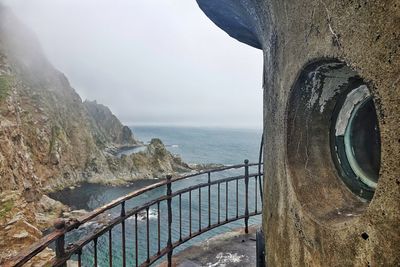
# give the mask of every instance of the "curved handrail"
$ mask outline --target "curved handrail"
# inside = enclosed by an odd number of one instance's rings
[[[117,217],[112,220],[104,227],[92,234],[90,239],[85,239],[81,240],[74,244],[74,246],[70,248],[64,257],[57,262],[63,262],[67,259],[71,258],[71,256],[75,254],[84,246],[92,241],[93,239],[101,236],[120,223],[125,220],[144,210],[145,210],[158,203],[166,200],[194,190],[211,185],[233,181],[240,179],[245,179],[244,175],[238,176],[226,178],[214,181],[210,183],[204,183],[188,187],[175,192],[169,196],[164,195],[132,209],[126,212],[126,215],[122,217]],[[199,231],[192,234],[188,237],[179,242],[172,243],[172,249],[203,233],[213,229],[219,226],[245,218],[245,214],[240,216],[236,217],[214,224],[209,227],[208,226],[203,228]],[[170,251],[167,249],[164,254],[160,253],[153,255],[154,259],[149,260],[154,262]],[[253,174],[249,174],[248,178],[256,177],[261,174],[255,173]],[[260,215],[262,211],[258,212],[250,213],[249,216]]]
[[[125,208],[125,202],[149,191],[165,186],[171,186],[171,184],[186,179],[200,176],[206,174],[210,177],[211,173],[220,172],[232,169],[248,168],[252,166],[259,166],[263,163],[254,163],[250,164],[245,161],[245,164],[241,164],[213,169],[199,172],[183,176],[165,180],[134,191],[86,214],[78,218],[67,221],[63,227],[52,232],[41,239],[29,248],[19,254],[10,261],[6,262],[4,266],[21,266],[42,251],[52,243],[64,238],[66,233],[78,228],[98,216],[115,207],[121,205]],[[211,182],[209,178],[208,183],[201,183],[181,189],[168,195],[164,195],[132,209],[127,212],[123,211],[120,216],[109,221],[106,226],[102,228],[88,238],[77,241],[73,246],[67,248],[67,251],[63,251],[62,256],[58,255],[57,259],[52,263],[55,266],[63,265],[73,254],[77,254],[83,247],[94,239],[102,235],[111,230],[114,226],[124,222],[127,218],[131,217],[148,208],[163,201],[171,200],[172,198],[197,189],[210,186],[216,184],[226,183],[241,179],[248,179],[252,177],[259,177],[261,182],[262,173],[249,174],[247,170],[247,174],[215,180]],[[177,243],[176,242],[164,248],[147,260],[146,265],[149,265],[166,254],[171,252],[173,248],[187,241],[196,236],[212,229],[218,226],[244,218],[247,215],[242,215],[230,219],[226,218],[226,220],[199,230]],[[256,215],[262,213],[257,211],[253,213],[248,213],[247,217]]]
[[[124,202],[140,195],[147,192],[166,185],[170,182],[166,180],[159,182],[146,187],[144,187],[126,195],[111,202],[101,207],[94,210],[93,211],[78,218],[77,221],[70,225],[70,229],[76,228],[103,213],[106,211],[111,209],[119,205]],[[242,164],[227,166],[210,170],[203,171],[171,179],[171,183],[172,183],[186,179],[206,174],[211,173],[219,172],[232,169],[237,169],[242,168],[246,166],[246,164]],[[256,166],[260,165],[257,163],[247,164],[248,167]]]

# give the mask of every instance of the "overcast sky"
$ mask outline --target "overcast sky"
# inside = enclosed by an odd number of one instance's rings
[[[95,100],[108,106],[126,125],[167,125],[241,127],[262,128],[262,52],[238,42],[214,25],[199,9],[195,0],[0,0],[13,9],[17,16],[35,32],[39,39],[47,56],[56,67],[66,74],[72,85],[83,99]]]

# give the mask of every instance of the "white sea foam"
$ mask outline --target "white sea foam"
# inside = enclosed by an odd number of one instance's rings
[[[157,219],[158,215],[157,214],[157,210],[155,209],[149,209],[149,218],[150,220]],[[146,211],[142,211],[138,213],[138,221],[142,221],[146,220],[147,216],[146,215]],[[128,220],[134,220],[135,218],[135,216],[132,216],[127,219]]]

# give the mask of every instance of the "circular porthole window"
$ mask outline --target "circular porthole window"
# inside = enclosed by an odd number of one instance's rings
[[[357,72],[351,69],[346,63],[333,59],[322,59],[310,63],[302,67],[291,90],[287,105],[287,155],[288,175],[297,197],[301,204],[316,220],[323,221],[328,224],[342,223],[344,219],[350,220],[365,210],[373,196],[378,183],[380,165],[381,147],[377,113],[375,108],[373,96],[366,83]]]
[[[351,190],[358,195],[366,199],[371,199],[378,182],[380,165],[380,139],[378,123],[375,106],[367,85],[362,85],[352,90],[339,101],[336,110],[336,117],[333,124],[334,138],[333,143],[334,159],[344,181]]]

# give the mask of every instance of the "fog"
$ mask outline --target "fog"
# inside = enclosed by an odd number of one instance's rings
[[[72,85],[83,99],[95,100],[106,105],[127,125],[155,125],[241,127],[262,128],[262,52],[238,42],[230,37],[216,26],[202,13],[195,0],[0,0],[0,2],[12,8],[15,14],[34,31],[50,61],[68,77]]]

